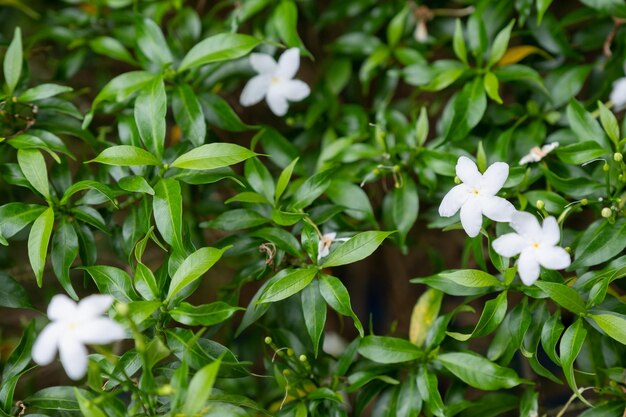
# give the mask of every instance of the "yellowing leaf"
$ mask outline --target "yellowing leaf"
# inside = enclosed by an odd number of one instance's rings
[[[517,63],[525,58],[530,55],[534,54],[538,54],[546,58],[546,59],[550,59],[551,57],[548,53],[541,49],[537,47],[529,45],[521,45],[517,46],[513,46],[509,48],[495,66],[505,66]]]
[[[420,346],[424,343],[427,334],[432,324],[436,318],[440,309],[442,298],[442,292],[433,288],[429,289],[421,295],[413,309],[410,323],[409,340],[416,345]]]

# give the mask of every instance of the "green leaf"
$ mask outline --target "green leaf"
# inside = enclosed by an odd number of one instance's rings
[[[46,99],[60,94],[72,91],[74,90],[70,87],[53,84],[45,83],[34,87],[27,90],[23,93],[18,96],[18,102],[29,102]]]
[[[205,39],[193,47],[183,59],[177,71],[180,72],[205,64],[235,59],[244,56],[261,43],[261,41],[248,35],[232,33],[221,33]]]
[[[274,180],[268,169],[260,162],[258,158],[249,158],[244,165],[244,174],[248,183],[254,191],[265,197],[266,201],[269,202],[274,201],[275,189]]]
[[[174,320],[180,323],[191,326],[212,326],[223,322],[229,318],[235,313],[240,310],[244,310],[243,308],[231,306],[221,301],[217,301],[213,303],[195,306],[185,302],[180,303],[177,307],[168,312]]]
[[[4,365],[2,376],[3,382],[21,373],[29,365],[31,358],[31,352],[35,339],[36,334],[35,329],[35,322],[31,321],[29,325],[26,327],[19,343],[13,350]]]
[[[494,331],[502,322],[507,312],[507,292],[505,291],[499,294],[496,298],[486,302],[478,322],[475,327],[472,333],[467,334],[452,332],[447,332],[448,335],[459,341],[465,341],[471,338],[487,335]]]
[[[540,26],[544,15],[547,10],[552,2],[554,0],[536,0],[537,18],[537,25]]]
[[[302,268],[289,271],[286,275],[281,276],[279,280],[273,282],[265,288],[265,290],[261,296],[259,303],[269,303],[279,301],[289,297],[299,292],[307,286],[311,282],[318,272],[316,268]]]
[[[416,379],[417,387],[428,408],[432,414],[438,417],[442,417],[445,416],[445,407],[439,391],[437,376],[433,373],[428,371],[427,366],[420,366]]]
[[[47,208],[33,223],[28,239],[28,254],[31,266],[35,274],[38,286],[41,288],[48,247],[54,223],[54,212],[52,208]]]
[[[82,266],[77,268],[85,271],[91,276],[99,290],[103,294],[108,294],[119,301],[127,303],[137,299],[135,292],[132,286],[132,280],[126,271],[116,267],[104,265],[98,265],[96,266]]]
[[[365,258],[375,251],[385,238],[394,232],[368,231],[357,234],[344,243],[338,246],[325,260],[320,268],[326,268],[348,264],[356,262]]]
[[[407,362],[422,358],[424,354],[422,350],[412,343],[406,340],[393,337],[381,336],[365,336],[361,341],[359,347],[358,352],[365,357],[371,360],[379,363],[388,364]]]
[[[581,401],[589,405],[589,404],[579,392],[576,383],[573,366],[574,362],[581,350],[587,334],[587,331],[584,326],[583,320],[579,318],[569,327],[567,329],[564,333],[559,346],[561,364],[564,374],[569,386]]]
[[[182,195],[179,181],[169,178],[162,178],[154,187],[155,193],[153,199],[153,213],[156,226],[164,240],[178,252],[183,253],[184,251],[182,236]]]
[[[542,281],[537,281],[534,285],[541,289],[545,293],[555,302],[564,308],[576,314],[584,314],[586,311],[585,305],[583,300],[576,290],[566,285],[554,282]]]
[[[390,194],[390,198],[387,206],[383,206],[383,210],[388,209],[384,212],[390,213],[390,219],[391,227],[398,230],[398,235],[400,240],[400,244],[404,246],[406,237],[417,219],[419,211],[419,196],[415,182],[408,176],[403,179],[403,185],[395,189]]]
[[[439,277],[450,280],[459,285],[472,288],[480,288],[503,285],[495,276],[480,270],[464,269],[466,270],[459,270],[447,271],[437,274]]]
[[[269,222],[269,219],[264,217],[256,211],[249,209],[234,209],[226,211],[218,216],[218,217],[207,223],[206,226],[221,230],[231,231],[255,227]]]
[[[441,363],[444,367],[458,378],[469,385],[476,388],[487,391],[511,388],[518,385],[524,381],[517,376],[514,370],[500,366],[492,362],[477,354],[468,352],[451,352],[438,355],[436,360]]]
[[[110,147],[101,152],[97,157],[87,162],[96,162],[108,165],[121,166],[160,165],[160,161],[151,153],[139,147],[128,145],[120,145]]]
[[[47,207],[33,204],[28,204],[17,202],[6,204],[0,207],[0,235],[7,239],[10,238],[20,231],[26,226],[34,221]]]
[[[483,82],[479,77],[470,83],[466,84],[464,88],[455,97],[452,103],[453,113],[451,118],[445,129],[446,140],[457,141],[465,138],[468,133],[480,122],[486,110],[487,104]]]
[[[578,165],[582,164],[610,153],[608,150],[603,148],[595,141],[587,140],[574,144],[557,148],[556,153],[559,159],[567,164]]]
[[[80,411],[74,391],[75,387],[61,386],[55,386],[42,389],[27,397],[24,401],[26,405],[34,408],[47,410],[78,412]]]
[[[575,255],[575,260],[567,270],[572,270],[583,267],[593,266],[611,259],[622,252],[626,246],[626,219],[620,218],[614,225],[603,219],[591,225],[582,235],[576,248]]]
[[[592,69],[592,65],[565,65],[549,73],[545,79],[545,86],[549,91],[548,93],[555,108],[559,108],[569,101],[580,92],[588,76]],[[583,140],[588,140],[592,138],[580,138]]]
[[[589,317],[595,321],[600,328],[606,332],[609,336],[623,344],[626,345],[626,319],[624,316],[613,314],[593,314]]]
[[[74,392],[80,409],[81,414],[85,417],[107,417],[105,413],[92,401],[88,400],[87,398],[83,396],[77,388],[74,388]]]
[[[292,202],[289,207],[290,208],[296,210],[304,209],[319,197],[330,185],[335,170],[329,169],[318,173],[306,179],[296,190],[292,198]]]
[[[209,270],[221,257],[224,252],[231,247],[226,247],[222,249],[218,249],[210,247],[204,247],[194,252],[185,259],[174,274],[170,283],[166,301],[170,301],[187,286],[193,283]]]
[[[180,126],[182,133],[182,140],[191,142],[196,147],[203,145],[206,137],[207,128],[202,107],[194,92],[189,84],[184,83],[177,86],[173,93],[172,100],[172,108],[175,121]]]
[[[298,18],[298,11],[295,2],[290,0],[282,0],[274,11],[273,17],[272,21],[280,38],[283,40],[288,47],[302,47],[302,42],[298,34],[297,28]]]
[[[115,194],[111,188],[105,184],[101,183],[97,181],[89,180],[83,180],[75,183],[65,190],[64,194],[60,201],[60,205],[66,205],[70,198],[77,193],[86,190],[95,190],[110,201],[113,205],[117,207],[117,202],[115,198]]]
[[[134,192],[143,193],[151,195],[155,194],[154,190],[149,184],[145,178],[141,176],[128,176],[121,178],[118,182],[118,186],[122,189],[129,192]]]
[[[28,294],[26,290],[22,285],[12,278],[4,273],[0,272],[0,307],[13,308],[32,308],[32,304],[29,300]]]
[[[182,409],[182,414],[188,416],[196,415],[205,405],[210,395],[221,364],[221,357],[205,366],[196,373],[191,380],[187,392],[187,396]]]
[[[178,157],[170,166],[174,167],[193,170],[202,170],[219,168],[229,166],[258,155],[248,149],[235,144],[225,143],[213,143],[200,146]]]
[[[142,53],[152,62],[162,67],[172,62],[173,58],[165,38],[159,26],[156,22],[148,18],[146,18],[137,22],[137,44]]]
[[[7,94],[11,95],[18,83],[21,74],[23,61],[22,44],[21,31],[19,27],[15,27],[14,36],[6,52],[3,65],[5,82],[7,87]]]
[[[512,28],[515,23],[515,20],[512,20],[508,25],[497,34],[493,42],[490,55],[487,66],[490,67],[497,63],[504,55],[507,49],[509,42]]]
[[[251,127],[242,122],[239,116],[232,108],[228,102],[217,94],[205,93],[200,96],[200,100],[204,112],[204,116],[208,124],[219,128],[225,130],[233,132],[241,132],[250,129]]]
[[[298,241],[292,234],[280,228],[274,228],[268,227],[250,232],[250,236],[260,238],[273,243],[280,249],[285,251],[291,255],[300,258],[302,258],[300,243]]]
[[[355,328],[359,331],[359,333],[363,338],[364,331],[360,321],[352,309],[350,300],[350,296],[346,288],[338,278],[324,274],[320,274],[319,286],[320,292],[328,305],[337,312],[342,315],[353,319]]]
[[[112,37],[104,36],[100,36],[89,41],[89,47],[96,53],[102,55],[134,65],[136,62],[123,44],[118,40]]]
[[[561,323],[560,316],[560,312],[557,311],[542,327],[541,342],[543,349],[551,360],[558,365],[560,365],[560,360],[556,353],[556,347],[560,337],[564,329],[564,325]]]
[[[74,228],[69,222],[63,219],[55,233],[52,240],[51,257],[51,261],[54,272],[65,291],[75,300],[78,300],[78,297],[72,286],[70,278],[70,269],[79,252],[79,248],[78,237]]]
[[[153,81],[155,75],[146,71],[131,71],[118,76],[109,81],[97,95],[92,104],[92,112],[101,101],[109,101],[122,102],[135,93],[141,90],[144,86]]]
[[[467,52],[466,47],[461,20],[457,18],[455,24],[455,29],[453,37],[453,49],[455,54],[463,63],[467,64]]]
[[[326,303],[320,292],[319,281],[315,280],[302,290],[301,295],[302,311],[306,328],[312,343],[315,357],[318,357],[319,346],[320,340],[325,327],[327,312]]]
[[[139,293],[144,299],[151,300],[159,299],[160,292],[156,280],[155,276],[149,268],[143,264],[138,262],[135,271],[134,281],[135,287]]]
[[[167,98],[163,79],[161,76],[157,76],[141,90],[135,102],[134,111],[134,116],[138,129],[139,134],[143,143],[150,153],[159,159],[163,156],[166,125]]]
[[[288,185],[292,175],[294,168],[298,161],[299,157],[295,159],[291,163],[284,168],[279,177],[276,184],[275,191],[275,204],[277,204]]]
[[[387,41],[389,46],[393,48],[397,45],[402,38],[404,33],[408,14],[409,14],[410,8],[406,5],[392,18],[387,28]]]
[[[484,88],[488,96],[493,100],[499,104],[503,103],[498,91],[499,85],[498,79],[495,74],[491,72],[487,72],[484,77],[483,82]]]
[[[600,113],[600,118],[602,126],[609,137],[617,147],[617,145],[620,139],[620,133],[619,126],[617,120],[615,116],[602,102],[598,101],[598,106]]]
[[[443,293],[435,289],[429,288],[420,296],[412,311],[409,332],[409,340],[417,346],[422,346],[426,340],[426,338],[433,324],[439,313],[443,297]]]
[[[28,181],[33,187],[37,191],[48,201],[50,198],[50,192],[48,182],[48,177],[46,164],[43,156],[40,151],[32,149],[19,149],[17,157],[20,168]]]
[[[600,125],[590,113],[585,110],[581,103],[574,99],[570,101],[566,111],[568,121],[572,129],[580,141],[585,141],[592,140],[597,142],[601,147],[609,149],[608,145],[606,141],[604,132]]]

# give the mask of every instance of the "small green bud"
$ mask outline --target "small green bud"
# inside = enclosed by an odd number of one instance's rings
[[[460,178],[457,176],[455,176],[454,181],[455,184],[460,184],[461,182]]]
[[[265,336],[264,342],[267,344],[271,344],[272,342],[272,338],[268,336],[266,338]]]
[[[588,201],[589,203],[588,199],[584,198],[580,201],[580,203],[583,207],[584,206],[588,205]]]
[[[615,152],[617,153],[614,153],[613,158],[615,162],[621,162],[623,159],[623,154],[619,152]]]
[[[121,302],[116,304],[116,310],[120,316],[125,317],[129,314],[129,307],[127,303],[123,303]]]
[[[394,165],[393,167],[393,171],[397,173],[401,171],[401,167],[398,165]]]
[[[605,164],[604,164],[602,169],[603,169],[604,172],[608,172],[610,169],[609,165],[607,165],[609,164],[605,162]]]
[[[545,202],[542,200],[537,200],[536,203],[536,208],[540,210],[543,210],[545,207]]]
[[[569,246],[564,248],[567,253],[571,253],[571,249]]]
[[[172,394],[173,392],[174,394],[174,389],[171,385],[167,384],[157,388],[157,394],[163,396],[167,396]]]
[[[287,375],[288,377],[291,373],[289,369],[284,369],[282,372],[283,376],[287,377]]]
[[[612,215],[612,211],[610,208],[606,207],[604,208],[603,208],[601,212],[601,216],[604,218],[610,218]]]
[[[287,355],[289,356],[293,356],[294,354],[294,350],[292,348],[288,348],[287,351]]]
[[[375,168],[373,171],[374,175],[379,176],[381,174],[381,170],[379,168]]]
[[[300,362],[306,362],[307,360],[307,356],[303,354],[302,353],[299,357]]]

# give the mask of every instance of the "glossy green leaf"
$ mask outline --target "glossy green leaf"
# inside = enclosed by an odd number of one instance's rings
[[[183,59],[178,69],[179,72],[209,63],[235,59],[245,55],[262,42],[248,35],[232,33],[221,33],[205,39],[193,47],[186,55]]]
[[[143,20],[138,21],[137,28],[137,44],[142,53],[152,62],[160,66],[163,66],[169,64],[173,61],[172,55],[166,40],[159,26],[156,22],[148,18],[144,18]]]
[[[553,282],[541,281],[537,281],[534,285],[538,287],[551,298],[551,299],[564,308],[576,314],[584,314],[586,310],[584,302],[582,298],[575,289],[563,284]]]
[[[499,94],[499,82],[497,76],[493,72],[489,72],[484,75],[483,83],[485,91],[490,98],[499,104],[502,104],[502,99]]]
[[[573,365],[581,350],[587,335],[587,330],[585,329],[583,320],[579,318],[569,327],[565,331],[561,339],[559,347],[560,353],[559,355],[564,375],[570,387],[580,400],[586,403],[588,403],[578,391],[574,373]]]
[[[291,179],[292,174],[295,166],[298,162],[299,156],[286,166],[280,174],[276,183],[275,192],[275,203],[277,204],[287,187]]]
[[[28,204],[17,202],[12,202],[4,205],[0,207],[0,234],[5,238],[10,238],[20,231],[26,226],[34,221],[47,208],[43,206],[32,204]]]
[[[433,373],[428,371],[427,366],[420,366],[416,379],[417,387],[422,397],[426,403],[426,405],[433,415],[440,417],[445,416],[445,407],[439,391],[437,376]]]
[[[96,266],[82,266],[78,269],[83,269],[91,276],[99,290],[103,294],[109,294],[117,300],[123,302],[130,302],[138,298],[132,286],[132,280],[126,271],[116,267],[104,265],[98,265]]]
[[[164,79],[158,75],[148,84],[143,88],[137,97],[134,108],[134,116],[141,139],[147,150],[159,159],[163,156],[166,124],[167,98],[165,91]]]
[[[61,94],[72,91],[74,90],[70,87],[54,84],[47,83],[45,84],[41,84],[32,88],[28,89],[18,96],[18,102],[29,102],[41,100],[45,99]]]
[[[360,354],[369,359],[378,363],[389,364],[407,362],[415,360],[423,357],[424,352],[414,344],[406,340],[393,337],[381,336],[365,336],[360,342],[358,350]]]
[[[244,165],[244,174],[248,183],[252,188],[255,191],[265,197],[266,201],[270,202],[274,201],[275,189],[274,180],[268,169],[262,164],[258,158],[249,158]]]
[[[205,93],[200,96],[200,102],[204,111],[204,116],[208,124],[227,131],[236,132],[241,132],[252,128],[241,121],[240,117],[226,100],[217,94]]]
[[[50,191],[48,183],[48,176],[46,164],[43,156],[40,151],[31,149],[20,149],[18,152],[18,162],[21,170],[28,181],[33,187],[37,191],[46,199],[50,200]]]
[[[600,157],[606,155],[609,151],[600,146],[597,141],[587,140],[578,143],[557,148],[556,154],[560,160],[568,164],[579,165]]]
[[[518,385],[523,382],[512,369],[502,367],[494,363],[475,353],[463,352],[451,352],[438,355],[436,360],[442,364],[445,368],[461,380],[471,386],[483,390],[487,391],[511,388]]]
[[[497,63],[504,55],[507,49],[511,35],[511,31],[516,20],[512,20],[510,23],[497,34],[493,42],[487,66],[490,67]]]
[[[344,243],[336,247],[325,259],[321,266],[323,268],[338,266],[356,262],[365,258],[374,252],[387,236],[394,232],[368,231],[357,234]]]
[[[315,357],[318,355],[320,340],[325,327],[327,312],[326,303],[320,292],[319,281],[315,280],[302,290],[301,295],[302,311],[306,328],[312,343]]]
[[[184,415],[191,416],[197,414],[205,405],[210,395],[221,364],[221,359],[218,359],[200,369],[191,379],[187,392],[187,396],[182,408],[182,412]]]
[[[154,187],[155,195],[154,193],[152,208],[156,226],[164,240],[173,247],[175,251],[184,252],[183,248],[182,231],[182,193],[179,181],[169,178],[162,178]]]
[[[95,158],[87,162],[96,162],[108,165],[121,166],[161,165],[159,159],[149,152],[139,147],[128,145],[109,146]]]
[[[100,36],[89,41],[89,46],[95,53],[109,57],[118,60],[132,64],[135,64],[135,60],[124,45],[120,41],[115,38],[107,36]]]
[[[70,268],[78,255],[79,249],[78,237],[74,228],[70,223],[63,219],[57,229],[52,240],[51,257],[51,261],[54,272],[65,291],[75,300],[78,300],[78,296],[73,288],[70,278]]]
[[[604,132],[600,125],[590,113],[585,110],[581,103],[576,100],[571,100],[566,111],[568,121],[571,128],[579,139],[581,141],[586,141],[591,140],[595,141],[604,148],[608,146],[607,145]]]
[[[175,121],[181,129],[182,135],[182,140],[191,142],[196,147],[203,145],[205,141],[207,129],[203,110],[201,105],[193,90],[189,84],[184,83],[177,86],[172,96],[172,108]]]
[[[185,302],[180,303],[177,307],[168,312],[174,320],[180,323],[192,326],[211,326],[221,323],[225,321],[238,311],[243,309],[238,307],[234,307],[222,301],[217,301],[212,303],[195,306]]]
[[[28,254],[31,266],[35,274],[38,286],[41,287],[44,273],[48,247],[54,223],[54,212],[52,208],[48,208],[35,220],[31,228],[28,239]]]
[[[457,18],[455,22],[455,29],[453,37],[453,49],[455,54],[463,63],[467,64],[467,52],[466,47],[461,20]]]
[[[624,316],[613,314],[592,314],[590,317],[597,323],[600,328],[606,332],[609,336],[623,344],[626,345],[626,319]]]
[[[320,275],[319,285],[320,293],[330,307],[341,315],[353,318],[355,328],[358,330],[361,337],[364,335],[363,327],[360,321],[352,309],[350,300],[350,296],[346,288],[338,278],[324,274]]]
[[[118,182],[118,186],[122,189],[129,192],[146,193],[144,194],[154,195],[155,193],[154,189],[150,186],[146,179],[142,176],[128,176],[121,178]]]
[[[447,334],[457,340],[464,341],[468,340],[472,338],[490,334],[492,332],[502,323],[507,311],[507,292],[505,291],[499,294],[496,298],[486,302],[483,310],[477,324],[472,332],[468,334],[453,332],[448,332]]]
[[[166,299],[167,301],[171,301],[183,289],[197,280],[203,275],[220,259],[222,255],[229,247],[218,249],[210,247],[204,247],[194,252],[185,259],[176,271],[170,283]]]
[[[7,88],[7,94],[11,95],[15,89],[21,76],[23,61],[22,42],[21,31],[19,27],[16,27],[15,29],[13,38],[6,52],[3,63],[4,77]]]
[[[243,161],[257,155],[257,154],[249,150],[238,145],[227,143],[213,143],[200,146],[178,157],[170,166],[174,167],[193,170],[202,170],[219,168],[229,166]]]
[[[578,268],[592,266],[606,261],[621,253],[626,247],[626,219],[623,218],[612,224],[606,220],[598,221],[590,226],[582,235],[575,251],[575,260],[568,269],[572,270]]]
[[[280,37],[288,47],[298,47],[302,46],[302,42],[298,34],[298,10],[295,2],[291,0],[282,0],[278,5],[274,11],[273,20],[274,25]]]
[[[267,286],[258,303],[267,303],[279,301],[289,297],[299,292],[307,286],[311,282],[318,272],[317,269],[311,268],[303,268],[290,271],[278,280],[273,282]]]

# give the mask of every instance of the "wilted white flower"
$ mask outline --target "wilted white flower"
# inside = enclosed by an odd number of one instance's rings
[[[508,233],[494,240],[493,247],[496,252],[502,256],[511,257],[520,254],[517,264],[520,277],[524,284],[531,285],[538,279],[541,265],[547,269],[557,270],[566,268],[571,264],[570,256],[565,250],[557,245],[560,240],[560,231],[556,219],[550,216],[545,219],[542,226],[534,215],[526,212],[515,212],[509,225],[518,233]]]
[[[85,375],[87,368],[87,350],[84,344],[106,344],[126,338],[124,327],[109,318],[101,315],[109,309],[114,299],[107,295],[94,295],[86,297],[77,304],[67,296],[60,294],[53,297],[48,307],[47,314],[51,322],[42,331],[34,344],[32,351],[32,358],[38,365],[47,365],[52,362],[58,349],[62,365],[70,378],[76,381]]]
[[[298,48],[292,48],[285,51],[280,57],[277,63],[271,55],[259,53],[251,53],[250,62],[253,68],[258,74],[249,80],[241,93],[240,102],[243,106],[250,106],[258,103],[265,98],[272,112],[279,117],[285,115],[288,109],[288,101],[300,101],[310,94],[309,86],[301,80],[293,79],[298,70],[300,61],[300,53]]]
[[[349,238],[336,238],[336,232],[330,232],[332,233],[327,233],[321,236],[318,245],[318,256],[317,258],[318,262],[322,258],[328,256],[331,246],[333,242],[347,241]]]
[[[495,195],[503,186],[508,176],[509,166],[502,162],[497,162],[488,167],[484,174],[480,174],[475,163],[465,156],[461,156],[456,165],[456,173],[462,183],[452,188],[444,197],[439,207],[439,214],[443,217],[450,217],[460,210],[460,218],[463,228],[470,237],[477,236],[481,228],[483,215],[495,221],[502,222],[508,222],[515,211],[514,206],[506,200]]]
[[[540,147],[536,146],[532,148],[529,153],[520,159],[519,164],[524,165],[529,163],[538,162],[544,158],[548,154],[559,146],[559,142],[553,142]]]
[[[614,110],[618,111],[626,107],[626,77],[622,77],[624,78],[620,78],[613,83],[613,89],[610,95],[610,99],[613,105]]]

